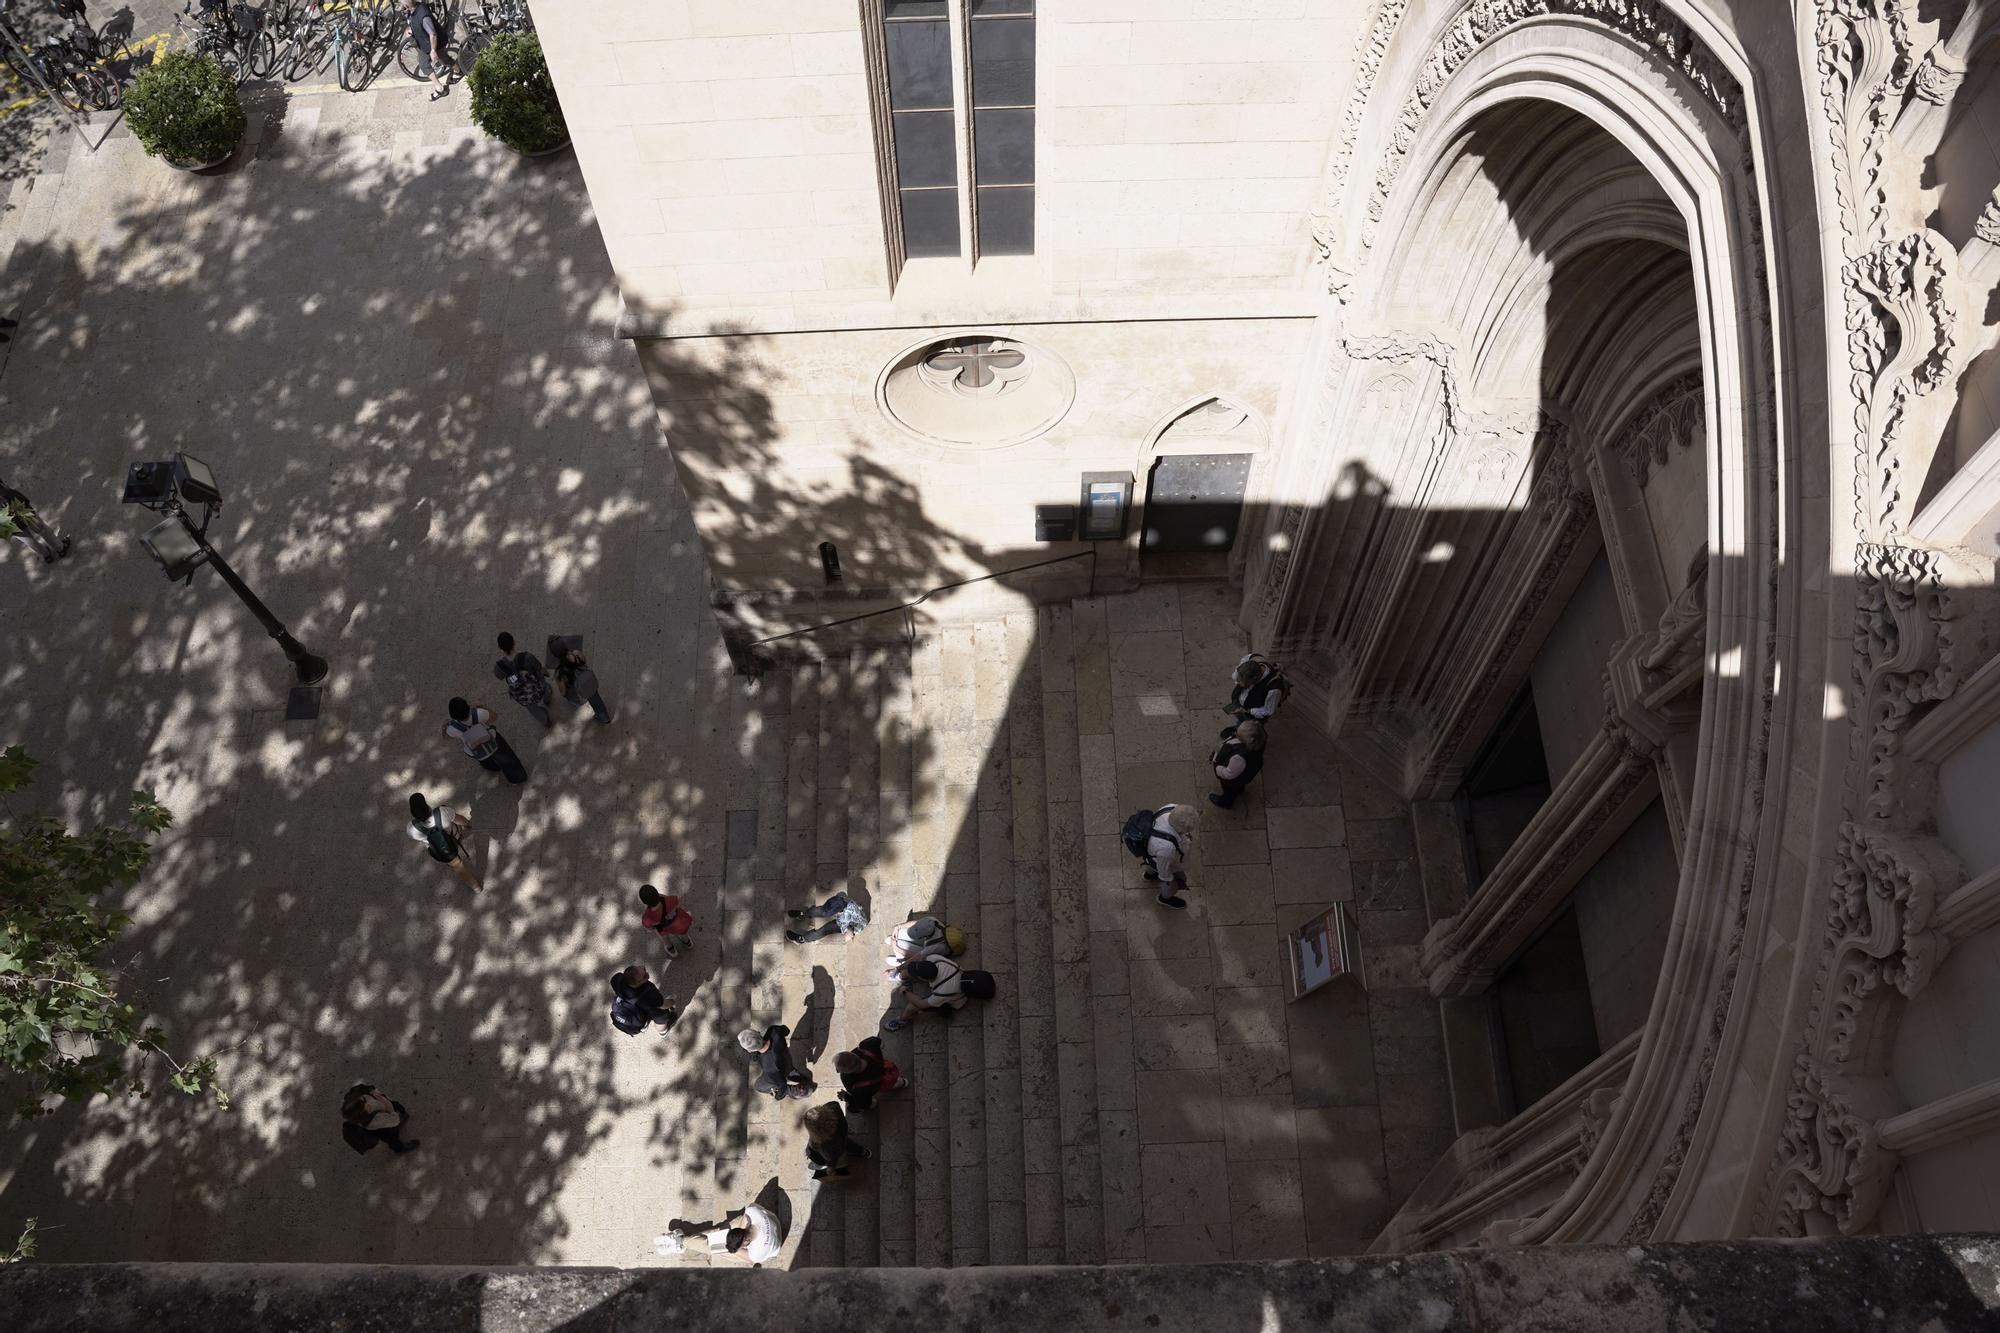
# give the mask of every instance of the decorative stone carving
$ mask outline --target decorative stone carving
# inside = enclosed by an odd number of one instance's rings
[[[1880,540],[1893,540],[1905,518],[1900,475],[1904,459],[1898,440],[1913,396],[1926,395],[1949,381],[1953,371],[1957,317],[1948,298],[1957,254],[1933,232],[1923,230],[1881,244],[1851,261],[1845,269],[1849,359],[1860,465],[1856,473],[1857,508],[1864,532]],[[1937,443],[1932,438],[1913,442],[1927,451]]]
[[[1673,380],[1639,411],[1619,437],[1613,450],[1627,462],[1641,487],[1648,483],[1652,469],[1664,465],[1675,448],[1700,448],[1706,439],[1704,380],[1699,369]]]
[[[1705,544],[1691,563],[1686,585],[1662,613],[1649,645],[1640,657],[1640,665],[1654,675],[1656,681],[1663,682],[1699,662],[1703,651],[1706,625],[1706,595],[1709,565]]]
[[[1594,511],[1594,499],[1586,480],[1576,477],[1571,456],[1569,428],[1564,422],[1545,412],[1540,414],[1532,453],[1536,461],[1537,474],[1530,500],[1530,508],[1537,524],[1546,524],[1567,511],[1574,511],[1580,507],[1588,514]]]
[[[1929,981],[1950,945],[1947,937],[1931,925],[1937,903],[1964,882],[1964,871],[1954,856],[1938,841],[1868,829],[1849,821],[1841,825],[1828,930],[1832,1008],[1823,1047],[1826,1060],[1843,1065],[1854,1055],[1857,1032],[1864,1032],[1864,1010],[1870,998],[1885,982],[1906,997],[1916,994]]]
[[[1450,345],[1431,335],[1385,335],[1356,337],[1345,340],[1344,349],[1351,360],[1369,360],[1403,364],[1427,359],[1438,368],[1447,424],[1453,434],[1463,434],[1467,427]]]
[[[1858,553],[1855,581],[1857,599],[1852,670],[1857,702],[1857,737],[1866,754],[1865,804],[1874,818],[1896,824],[1903,777],[1899,757],[1901,738],[1919,708],[1950,696],[1958,682],[1952,623],[1957,614],[1952,593],[1943,583],[1938,553],[1892,546],[1863,545]]]
[[[1974,238],[1988,245],[2000,247],[2000,186],[1995,191],[1976,219],[1974,226]]]
[[[1849,1084],[1825,1072],[1809,1055],[1801,1052],[1796,1061],[1776,1179],[1777,1212],[1773,1221],[1776,1234],[1793,1239],[1807,1234],[1807,1216],[1816,1211],[1831,1216],[1843,1234],[1853,1234],[1870,1222],[1887,1190],[1899,1158],[1879,1144],[1872,1108],[1856,1108]]]
[[[1362,36],[1355,64],[1353,90],[1345,108],[1319,202],[1312,211],[1312,234],[1316,258],[1322,267],[1326,291],[1344,303],[1351,293],[1352,274],[1340,267],[1341,243],[1339,220],[1344,209],[1347,178],[1367,117],[1374,88],[1396,30],[1408,6],[1409,0],[1377,0],[1369,25]]]
[[[1910,90],[1915,98],[1935,106],[1947,106],[1962,84],[1966,73],[1965,67],[1947,64],[1941,48],[1932,48],[1918,66]]]
[[[1375,231],[1386,210],[1387,202],[1427,112],[1446,83],[1484,44],[1516,24],[1542,17],[1567,17],[1600,23],[1672,67],[1735,126],[1742,126],[1739,88],[1731,76],[1668,5],[1659,0],[1474,0],[1446,29],[1421,66],[1412,91],[1400,111],[1385,160],[1379,165],[1361,239],[1364,247],[1372,247]]]
[[[1595,1150],[1612,1115],[1622,1098],[1622,1089],[1617,1087],[1601,1087],[1592,1090],[1578,1106],[1578,1147],[1580,1159],[1586,1160]]]
[[[1910,42],[1901,0],[1818,0],[1817,55],[1823,105],[1832,135],[1835,191],[1842,218],[1849,257],[1883,240],[1887,199],[1881,182],[1883,142],[1888,120],[1908,77]]]

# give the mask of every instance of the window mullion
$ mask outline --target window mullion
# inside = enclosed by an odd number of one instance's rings
[[[978,262],[974,207],[972,92],[970,74],[970,23],[967,0],[952,0],[947,6],[951,32],[954,125],[959,146],[958,163],[960,234],[964,241],[961,250],[969,270]]]

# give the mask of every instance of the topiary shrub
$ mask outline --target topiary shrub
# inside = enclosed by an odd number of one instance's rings
[[[477,126],[516,152],[527,154],[551,150],[565,144],[570,137],[538,37],[531,33],[507,33],[496,36],[479,55],[468,76],[472,119]]]
[[[126,119],[145,151],[174,165],[188,167],[201,166],[229,156],[240,140],[245,122],[235,82],[221,64],[211,55],[186,52],[165,52],[140,74],[125,97]]]

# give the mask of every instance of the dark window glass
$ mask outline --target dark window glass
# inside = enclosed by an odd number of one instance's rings
[[[1030,109],[979,110],[975,114],[975,177],[979,185],[1028,184],[1034,183],[1034,110]]]
[[[983,188],[976,190],[978,217],[979,250],[986,255],[1007,255],[1030,254],[1034,252],[1034,189],[1021,187]]]
[[[957,183],[953,117],[949,111],[901,112],[893,114],[894,144],[899,187],[953,186]]]
[[[953,104],[949,27],[942,21],[887,23],[884,30],[892,110],[949,108]]]
[[[972,0],[971,12],[974,17],[990,15],[1024,15],[1033,13],[1033,0]]]
[[[957,256],[960,252],[957,189],[906,190],[901,193],[902,216],[905,253],[910,257]]]
[[[1034,20],[992,20],[972,23],[971,31],[972,98],[974,107],[1021,105],[1032,105],[1035,101]]]
[[[885,0],[884,12],[887,19],[930,17],[944,17],[946,13],[946,0]]]

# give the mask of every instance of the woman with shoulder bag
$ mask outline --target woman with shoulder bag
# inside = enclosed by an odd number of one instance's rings
[[[466,817],[446,808],[429,806],[422,793],[414,793],[409,797],[410,837],[425,845],[430,856],[443,864],[475,892],[482,888],[470,865],[470,855],[462,838],[471,825]]]

